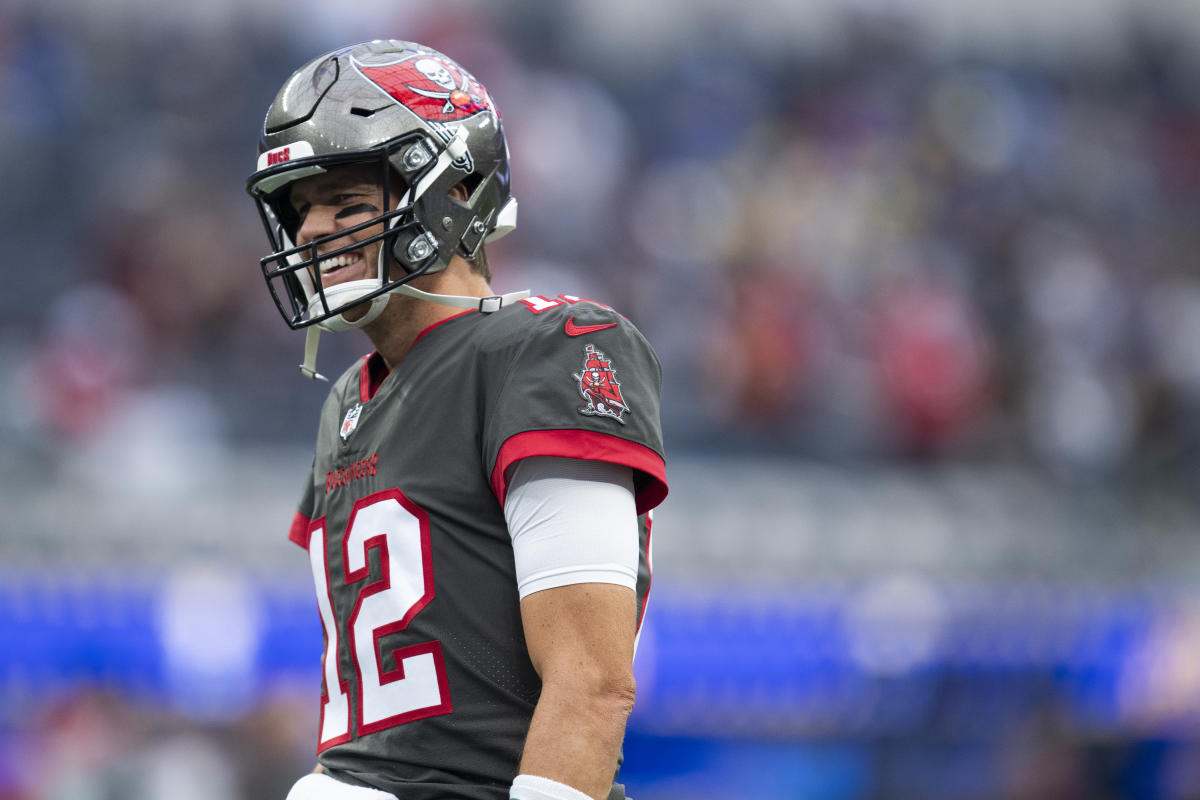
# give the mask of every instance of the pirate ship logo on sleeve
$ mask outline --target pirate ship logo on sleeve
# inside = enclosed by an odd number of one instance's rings
[[[622,398],[620,384],[617,380],[610,360],[606,358],[605,354],[595,349],[594,345],[589,344],[584,347],[584,364],[581,372],[573,375],[578,382],[578,388],[581,396],[587,401],[586,405],[578,409],[581,414],[592,416],[601,416],[613,419],[623,424],[622,414],[630,410]]]

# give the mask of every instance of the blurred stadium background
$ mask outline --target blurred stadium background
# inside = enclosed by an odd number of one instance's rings
[[[498,289],[573,293],[615,304],[645,330],[663,358],[671,495],[656,519],[654,594],[639,659],[640,702],[629,726],[625,778],[637,800],[1193,800],[1200,794],[1200,8],[1194,0],[1014,0],[986,5],[945,0],[687,0],[571,2],[241,0],[8,0],[0,5],[0,209],[4,286],[0,294],[0,642],[0,800],[277,799],[312,762],[320,634],[304,559],[285,538],[324,389],[300,378],[301,339],[279,320],[256,269],[266,244],[243,188],[265,106],[293,67],[328,48],[381,35],[420,40],[452,54],[484,81],[500,104],[510,136],[522,228],[492,250]],[[365,339],[326,337],[326,372],[366,351]]]

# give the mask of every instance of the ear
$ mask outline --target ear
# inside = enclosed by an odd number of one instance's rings
[[[470,196],[465,183],[459,183],[450,190],[448,194],[451,198],[462,202],[466,202]]]

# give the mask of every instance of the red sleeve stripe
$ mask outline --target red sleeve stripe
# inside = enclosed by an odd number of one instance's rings
[[[309,542],[309,535],[310,519],[301,513],[297,512],[294,517],[288,535],[289,540],[301,547],[307,550]]]
[[[501,447],[491,475],[491,488],[502,506],[507,492],[507,470],[519,460],[533,456],[546,456],[595,460],[628,466],[644,474],[635,479],[637,513],[642,514],[660,504],[668,493],[664,459],[646,446],[611,435],[592,431],[567,429],[530,431],[511,436]]]

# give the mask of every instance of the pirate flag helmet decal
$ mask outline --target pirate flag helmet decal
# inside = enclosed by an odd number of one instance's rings
[[[393,291],[449,305],[493,310],[513,298],[462,298],[424,293],[406,285],[415,277],[445,269],[455,254],[472,259],[484,242],[498,238],[516,227],[516,201],[510,195],[508,153],[501,118],[489,93],[471,74],[445,55],[416,43],[379,39],[326,53],[301,67],[285,83],[268,110],[262,127],[257,170],[247,179],[247,189],[259,209],[273,251],[261,260],[261,269],[277,306],[290,328],[314,326],[334,331],[365,324],[376,317]],[[289,201],[292,182],[342,165],[376,164],[387,208],[368,222],[298,245],[296,239],[301,220]],[[323,286],[316,262],[379,240],[383,242],[376,277]],[[342,317],[344,310],[370,302],[366,315],[351,322]],[[464,200],[449,194],[460,183],[466,190]],[[364,231],[371,231],[370,239],[352,240]]]
[[[379,86],[382,90],[423,119],[433,122],[445,123],[462,120],[485,111],[496,111],[485,89],[468,73],[454,62],[437,55],[423,55],[415,53],[390,64],[376,66],[355,62],[358,71]]]

